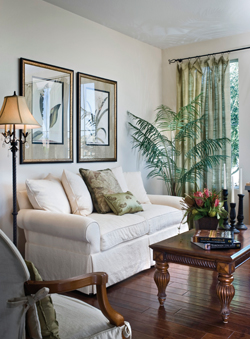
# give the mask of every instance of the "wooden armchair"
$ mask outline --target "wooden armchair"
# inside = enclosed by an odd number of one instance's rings
[[[109,303],[106,290],[106,285],[108,278],[107,274],[102,272],[87,274],[73,278],[63,280],[51,281],[31,281],[25,262],[16,248],[5,234],[0,229],[0,254],[1,258],[0,265],[0,332],[2,337],[6,339],[11,339],[15,338],[22,339],[28,337],[25,331],[25,314],[28,308],[28,300],[31,300],[31,296],[37,295],[41,289],[45,287],[49,288],[59,326],[59,331],[60,339],[68,339],[75,338],[79,339],[88,338],[95,339],[116,338],[131,338],[131,331],[129,323],[125,322],[123,316],[114,310]],[[77,299],[58,294],[70,291],[93,284],[97,287],[97,296],[100,308],[99,310]]]

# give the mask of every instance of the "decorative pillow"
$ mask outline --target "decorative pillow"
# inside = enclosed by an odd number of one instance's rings
[[[62,183],[69,200],[71,207],[73,215],[74,214],[85,216],[90,215],[93,211],[93,205],[90,194],[87,187],[80,174],[76,174],[66,170],[64,170],[62,176]]]
[[[124,176],[128,187],[128,190],[133,193],[133,194],[141,204],[151,204],[144,187],[141,175],[141,172],[124,172]]]
[[[128,191],[124,193],[110,194],[105,194],[104,197],[107,203],[113,212],[117,215],[123,215],[127,213],[133,213],[141,211],[143,211],[143,209],[141,205],[137,200],[133,194]]]
[[[34,209],[44,210],[52,212],[62,213],[66,214],[70,214],[71,210],[70,205],[64,190],[61,183],[59,179],[56,179],[50,175],[44,179],[36,180],[26,180],[26,187],[29,199]]]
[[[104,194],[122,193],[122,190],[119,184],[112,171],[108,169],[97,171],[93,171],[86,169],[79,168],[79,171],[81,175],[87,186],[92,198],[93,203],[95,208],[98,213],[107,213],[111,211],[109,205],[105,202]]]
[[[117,180],[123,192],[127,192],[128,190],[127,184],[124,176],[123,171],[121,166],[113,168],[111,168],[111,169]]]
[[[56,314],[51,297],[50,296],[46,296],[46,297],[36,302],[37,310],[41,328],[41,331],[43,339],[60,339],[59,334],[59,327],[58,323],[56,319]],[[39,273],[33,263],[28,261],[25,261],[29,271],[31,280],[36,281],[42,281],[42,279]]]

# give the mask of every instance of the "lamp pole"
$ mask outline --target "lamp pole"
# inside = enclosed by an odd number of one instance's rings
[[[13,242],[16,247],[17,245],[17,213],[18,215],[17,208],[17,203],[16,184],[16,180],[17,176],[16,171],[16,159],[17,155],[16,154],[18,150],[18,141],[21,145],[25,143],[26,143],[26,139],[28,135],[28,133],[22,133],[20,139],[16,139],[16,132],[15,123],[13,126],[13,132],[9,131],[5,131],[5,132],[1,134],[4,136],[4,143],[6,144],[10,144],[10,150],[12,153],[12,181],[13,203],[13,213],[12,211],[13,219]],[[22,141],[22,137],[24,138]]]
[[[14,124],[13,134],[13,138],[11,142],[11,147],[10,149],[12,153],[12,171],[13,191],[13,214],[12,212],[13,218],[13,242],[16,247],[17,245],[17,206],[16,187],[16,153],[18,149],[17,146],[17,142],[15,139],[15,126]]]

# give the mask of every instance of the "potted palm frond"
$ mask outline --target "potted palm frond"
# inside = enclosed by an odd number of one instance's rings
[[[157,177],[165,182],[168,194],[175,196],[183,196],[185,192],[184,187],[185,183],[189,183],[193,184],[193,190],[199,190],[199,182],[207,171],[222,161],[225,162],[227,156],[218,153],[226,143],[231,141],[226,138],[205,139],[201,137],[204,129],[205,115],[200,113],[201,101],[201,95],[199,95],[189,104],[183,107],[176,113],[166,106],[162,105],[158,107],[155,119],[153,124],[129,112],[127,112],[132,121],[128,122],[131,129],[133,142],[133,148],[138,149],[146,161],[146,167],[150,170],[148,174],[148,178]],[[182,160],[182,165],[180,165],[180,157]],[[180,147],[185,144],[185,148]]]

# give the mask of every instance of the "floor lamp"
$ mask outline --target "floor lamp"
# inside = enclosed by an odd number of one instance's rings
[[[18,149],[17,145],[20,143],[20,145],[26,143],[26,139],[28,135],[25,129],[32,129],[41,127],[35,119],[29,110],[25,101],[25,97],[16,95],[15,91],[13,96],[5,96],[2,107],[0,113],[0,129],[6,130],[2,134],[4,138],[4,143],[9,144],[12,155],[13,198],[13,242],[17,247],[17,214],[16,185],[16,153]],[[23,129],[19,140],[16,136],[16,129]]]

